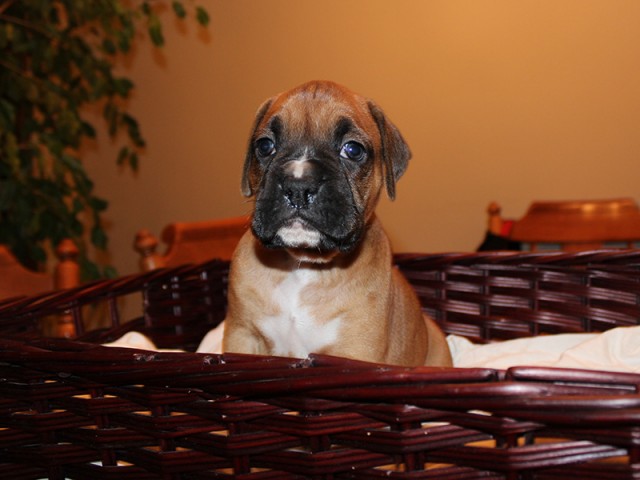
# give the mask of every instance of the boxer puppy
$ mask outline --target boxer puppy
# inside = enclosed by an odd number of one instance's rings
[[[395,196],[396,182],[407,168],[410,152],[400,133],[376,104],[335,83],[324,81],[312,81],[270,99],[261,106],[254,123],[243,170],[242,193],[255,199],[251,228],[242,238],[232,258],[223,349],[232,352],[299,357],[305,357],[310,353],[321,353],[387,364],[451,366],[451,358],[444,335],[432,320],[423,315],[415,292],[393,265],[390,244],[374,211],[383,187],[392,200]]]

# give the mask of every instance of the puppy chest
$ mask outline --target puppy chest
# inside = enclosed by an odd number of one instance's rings
[[[301,269],[288,274],[284,281],[277,285],[271,293],[274,306],[274,314],[265,316],[258,322],[263,335],[271,344],[274,355],[305,357],[311,353],[319,352],[337,341],[341,322],[340,318],[330,314],[331,305],[326,305],[326,309],[319,309],[318,305],[311,305],[304,299],[303,292],[309,288],[313,288],[314,272]]]

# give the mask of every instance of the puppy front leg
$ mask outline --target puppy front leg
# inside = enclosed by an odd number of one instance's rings
[[[268,354],[266,345],[263,340],[250,329],[242,325],[237,325],[233,322],[225,319],[225,329],[222,346],[223,352],[227,352],[264,355]]]

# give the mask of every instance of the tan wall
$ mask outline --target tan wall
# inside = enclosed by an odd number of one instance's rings
[[[207,36],[191,23],[185,28],[177,26],[168,15],[167,46],[159,55],[144,41],[124,70],[138,86],[130,107],[142,126],[149,145],[137,176],[115,167],[115,147],[103,137],[87,156],[88,169],[96,176],[97,191],[112,202],[108,214],[112,258],[122,274],[137,270],[131,243],[136,230],[144,226],[157,233],[168,222],[206,219],[244,213],[250,208],[238,189],[247,134],[256,108],[266,97],[310,79],[332,79],[376,100],[403,132],[415,155],[406,176],[400,182],[395,203],[384,201],[378,210],[398,250],[427,252],[473,250],[481,240],[485,225],[485,206],[493,199],[503,204],[505,215],[520,216],[532,199],[568,199],[630,196],[640,200],[640,2],[633,0],[321,0],[202,0],[213,18]]]

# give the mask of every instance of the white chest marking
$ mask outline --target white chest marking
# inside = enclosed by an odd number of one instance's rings
[[[280,315],[264,316],[259,323],[263,334],[273,343],[274,355],[305,357],[312,353],[319,351],[337,341],[341,321],[339,317],[321,323],[311,315],[310,310],[301,303],[301,291],[311,283],[316,272],[308,269],[301,268],[289,273],[285,280],[273,290],[272,295],[280,310]]]

